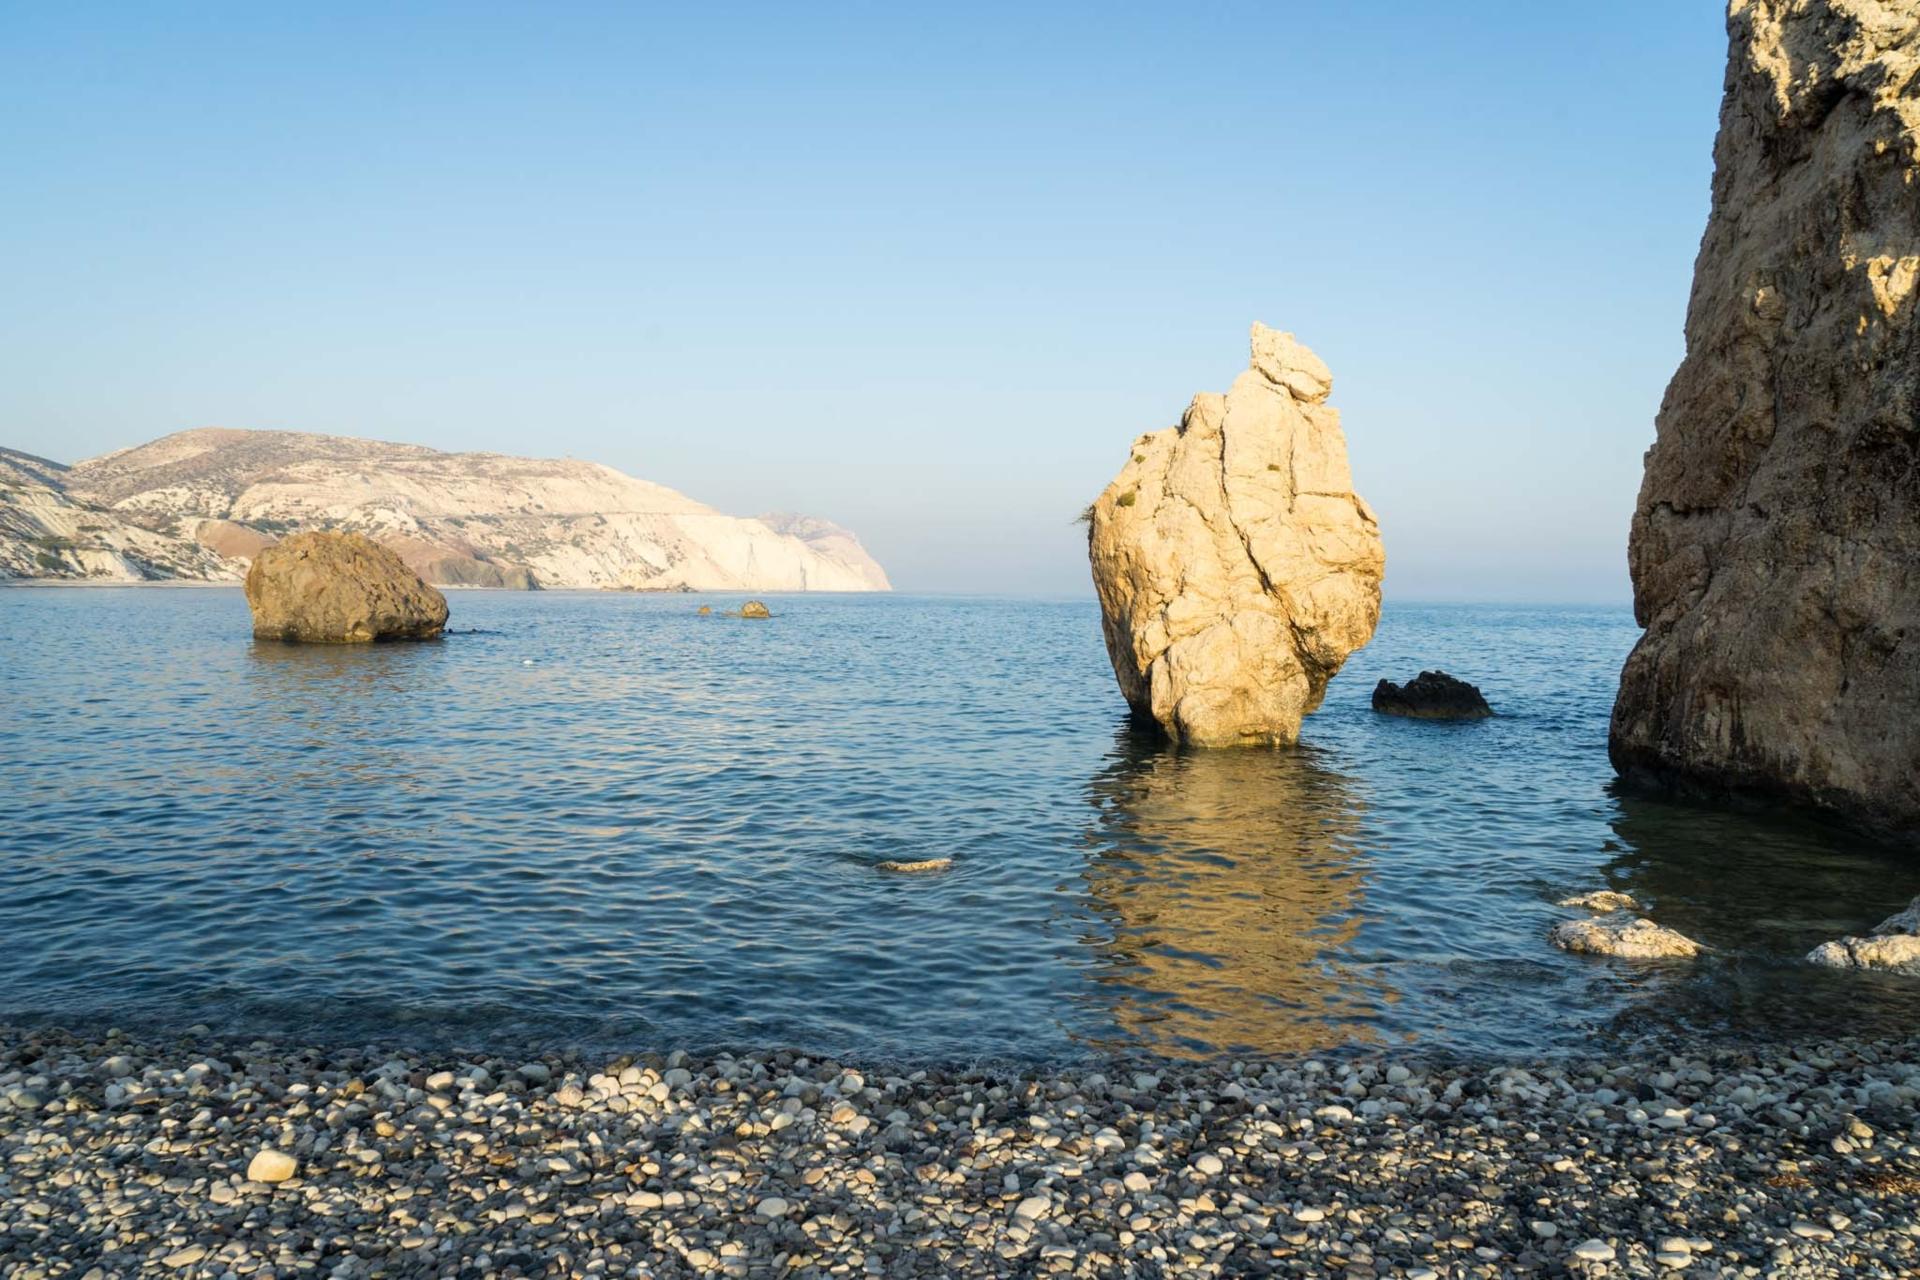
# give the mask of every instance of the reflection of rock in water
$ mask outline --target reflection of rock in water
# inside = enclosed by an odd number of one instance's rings
[[[273,765],[278,783],[292,790],[311,786],[331,791],[353,781],[388,790],[444,789],[448,779],[469,771],[446,758],[445,734],[447,666],[436,645],[300,645],[267,641],[250,644],[243,678],[251,688],[248,701],[261,721],[259,740],[295,751]]]
[[[1372,975],[1358,977],[1333,967],[1328,955],[1356,933],[1365,869],[1357,844],[1361,806],[1347,779],[1327,769],[1306,749],[1183,752],[1152,746],[1136,735],[1123,733],[1117,760],[1088,786],[1097,814],[1090,837],[1095,846],[1086,871],[1094,913],[1110,934],[1095,940],[1103,994],[1122,1038],[1167,1054],[1209,1051],[1290,1052],[1372,1037],[1366,1021],[1390,996]]]

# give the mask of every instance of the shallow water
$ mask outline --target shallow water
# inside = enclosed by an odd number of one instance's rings
[[[1920,1014],[1920,981],[1822,973],[1799,960],[1819,940],[1868,927],[1920,891],[1914,859],[1779,813],[1722,811],[1615,794],[1603,748],[1614,678],[1637,633],[1626,610],[1390,606],[1373,645],[1353,659],[1294,751],[1177,752],[1128,730],[1090,604],[905,597],[776,597],[771,623],[696,616],[697,597],[456,592],[453,635],[438,644],[335,649],[251,643],[243,599],[228,590],[40,589],[0,592],[0,1017],[353,1039],[767,1045],[914,1058],[1062,1058],[1122,1048],[1191,1055],[1411,1045],[1435,1052],[1538,1053],[1665,1038],[1911,1029]],[[1560,954],[1544,941],[1561,896],[1603,886],[1629,890],[1713,952],[1691,965],[1625,966]],[[1367,710],[1372,682],[1437,665],[1480,684],[1501,715],[1465,725],[1397,720]],[[892,876],[879,860],[952,857],[946,874]]]

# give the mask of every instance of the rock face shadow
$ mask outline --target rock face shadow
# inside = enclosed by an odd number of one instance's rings
[[[1095,926],[1096,984],[1121,1044],[1176,1056],[1226,1052],[1283,1053],[1309,1051],[1375,1037],[1371,1020],[1395,995],[1372,973],[1345,972],[1335,956],[1359,929],[1369,866],[1359,844],[1362,803],[1353,784],[1306,748],[1224,751],[1175,749],[1145,730],[1122,729],[1109,765],[1088,783],[1090,856],[1084,874]]]
[[[1722,808],[1655,796],[1616,786],[1615,846],[1603,872],[1608,887],[1633,894],[1657,921],[1712,948],[1682,982],[1660,984],[1658,999],[1635,1005],[1622,1018],[1647,1030],[1756,1036],[1909,1033],[1920,1016],[1920,979],[1879,973],[1834,973],[1806,963],[1811,948],[1842,935],[1864,933],[1920,893],[1920,859],[1902,847],[1875,842],[1783,804]]]

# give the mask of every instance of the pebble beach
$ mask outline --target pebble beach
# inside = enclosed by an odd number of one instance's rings
[[[0,1274],[7,1277],[470,1276],[531,1277],[1184,1276],[1503,1277],[1511,1275],[1885,1277],[1920,1275],[1920,1040],[1844,1041],[1622,1061],[1438,1064],[1382,1057],[1191,1063],[1133,1059],[1096,1066],[927,1068],[832,1061],[791,1052],[527,1056],[349,1049],[0,1028]]]

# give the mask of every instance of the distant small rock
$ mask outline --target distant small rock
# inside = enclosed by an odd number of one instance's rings
[[[1640,905],[1631,895],[1613,890],[1600,890],[1563,899],[1557,904],[1562,907],[1592,910],[1598,912],[1611,912],[1625,910],[1638,910]]]
[[[1847,969],[1873,969],[1920,976],[1920,897],[1916,897],[1905,909],[1881,922],[1866,936],[1849,936],[1821,944],[1808,954],[1807,961],[1825,967]]]
[[[770,611],[764,603],[756,600],[752,600],[745,603],[741,608],[738,617],[754,619],[764,619],[772,617]]]
[[[1376,712],[1413,718],[1442,719],[1473,719],[1490,717],[1495,714],[1477,687],[1439,671],[1424,671],[1403,686],[1383,679],[1376,686],[1370,703]]]
[[[1549,938],[1554,945],[1571,952],[1634,960],[1689,958],[1699,955],[1700,945],[1675,931],[1656,924],[1652,921],[1623,912],[1616,912],[1602,917],[1564,921],[1554,927]]]
[[[927,873],[947,870],[952,866],[953,858],[933,858],[918,860],[885,860],[874,864],[877,870],[894,873]]]
[[[407,567],[395,552],[359,534],[308,531],[262,549],[254,559],[245,581],[245,594],[253,616],[253,634],[260,639],[316,643],[361,643],[386,640],[420,640],[440,637],[449,614],[445,598]]]
[[[710,616],[713,612],[711,607],[703,605],[698,608],[697,613],[702,616]]]

